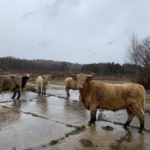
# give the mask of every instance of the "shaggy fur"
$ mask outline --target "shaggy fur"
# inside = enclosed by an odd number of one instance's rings
[[[18,96],[17,99],[19,99],[21,94],[21,86],[20,82],[21,82],[19,78],[17,77],[11,76],[13,77],[9,76],[0,76],[0,93],[4,90],[10,90],[14,92],[12,98],[13,100],[18,92]]]
[[[73,90],[77,90],[77,87],[76,82],[74,78],[75,77],[67,77],[67,79],[66,77],[64,81],[65,83],[65,88],[68,98],[70,95],[69,90],[72,89]]]
[[[48,76],[38,76],[36,79],[36,83],[38,90],[39,94],[43,94],[42,95],[46,94],[46,90],[48,85]]]
[[[126,109],[128,114],[128,119],[126,123],[125,122],[125,127],[129,125],[132,120],[134,116],[137,116],[140,122],[140,130],[142,131],[144,128],[144,114],[145,94],[145,90],[143,86],[139,84],[134,83],[118,84],[112,84],[100,82],[92,81],[92,77],[88,75],[84,74],[80,74],[78,75],[77,76],[77,87],[80,93],[80,100],[85,107],[86,108],[90,110],[91,118],[89,122],[89,126],[90,125],[96,122],[96,112],[98,108],[103,109],[115,111],[122,109]]]

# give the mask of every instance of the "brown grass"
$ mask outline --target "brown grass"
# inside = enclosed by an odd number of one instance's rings
[[[65,80],[50,80],[49,83],[50,84],[63,85],[65,84],[64,81]]]
[[[150,90],[146,92],[146,101],[149,101],[150,103]]]

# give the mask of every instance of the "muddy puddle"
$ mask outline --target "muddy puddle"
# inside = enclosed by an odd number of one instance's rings
[[[23,92],[20,101],[12,101],[11,99],[12,93],[3,93],[0,97],[0,150],[13,150],[11,149],[20,150],[50,150],[48,149],[57,150],[100,150],[98,149],[111,150],[119,149],[126,150],[131,150],[135,149],[144,150],[148,150],[150,146],[150,103],[150,94],[148,91],[148,96],[146,104],[145,113],[145,129],[142,135],[138,133],[139,121],[135,117],[130,126],[127,130],[122,127],[127,118],[127,114],[125,110],[115,112],[102,110],[98,110],[97,117],[97,121],[95,126],[88,127],[87,123],[89,119],[89,113],[79,102],[79,95],[78,91],[69,90],[71,95],[69,99],[67,99],[65,91],[64,86],[54,85],[49,85],[46,96],[41,96],[34,92]]]

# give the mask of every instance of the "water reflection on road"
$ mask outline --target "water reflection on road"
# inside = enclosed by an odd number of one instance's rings
[[[24,92],[21,97],[21,101],[12,101],[10,98],[12,93],[5,93],[2,95],[0,95],[0,132],[1,130],[0,139],[0,149],[6,150],[14,147],[17,149],[24,149],[30,147],[34,148],[44,144],[45,146],[44,150],[52,148],[61,149],[68,147],[73,150],[76,149],[83,149],[83,145],[81,145],[80,140],[85,139],[91,140],[93,144],[92,150],[97,150],[101,148],[106,149],[116,149],[118,148],[124,150],[138,149],[141,150],[148,150],[150,145],[149,140],[150,142],[150,117],[150,105],[149,100],[146,104],[145,126],[145,130],[143,134],[138,133],[139,122],[138,122],[137,118],[134,119],[131,125],[127,130],[122,127],[127,118],[127,114],[125,110],[115,112],[102,110],[99,110],[97,114],[98,121],[97,121],[95,126],[87,127],[86,130],[79,134],[73,136],[65,137],[65,135],[72,130],[73,126],[79,126],[86,125],[88,121],[89,117],[89,113],[79,102],[79,95],[78,91],[70,91],[71,97],[67,100],[64,86],[49,85],[46,96],[38,95],[37,93],[29,92]],[[48,145],[49,141],[61,138],[64,137],[63,141],[53,146]],[[91,148],[88,146],[88,150]]]
[[[48,106],[47,97],[45,96],[39,96],[41,95],[37,96],[36,104],[37,108],[38,109],[40,113],[45,114],[47,114],[48,110]]]

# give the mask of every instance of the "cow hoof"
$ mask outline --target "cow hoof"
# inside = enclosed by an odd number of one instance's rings
[[[89,120],[88,125],[89,126],[93,125],[92,124]]]
[[[95,122],[90,122],[89,120],[88,125],[89,126],[95,125]]]
[[[140,129],[138,132],[139,134],[143,134],[143,129]]]
[[[91,123],[86,124],[89,126],[91,126]]]

